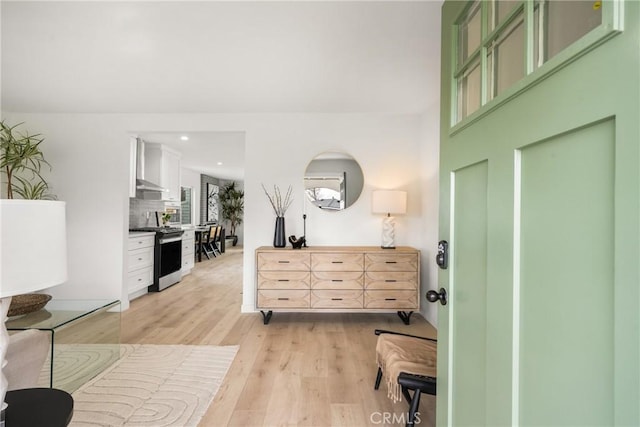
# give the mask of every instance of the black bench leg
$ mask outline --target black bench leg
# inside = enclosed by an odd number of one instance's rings
[[[260,311],[263,316],[263,324],[265,325],[269,324],[269,322],[273,314],[274,313],[270,310],[267,312],[266,313],[262,310]]]
[[[374,389],[377,390],[379,389],[380,381],[381,383],[382,373],[383,373],[381,368],[379,366],[378,369],[375,385]]]
[[[398,315],[405,325],[409,325],[410,323],[410,318],[413,313],[413,311],[408,312],[408,313],[404,311],[398,311],[397,313]]]
[[[410,407],[407,420],[406,427],[414,427],[415,423],[415,415],[419,408],[419,404],[421,392],[420,389],[416,389],[410,403]]]

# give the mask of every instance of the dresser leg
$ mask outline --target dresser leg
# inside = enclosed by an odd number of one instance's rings
[[[404,311],[398,311],[397,313],[398,315],[405,325],[409,325],[410,323],[410,318],[413,313],[413,311],[408,312],[408,313]]]
[[[272,310],[269,310],[269,311],[265,313],[265,311],[261,310],[260,312],[262,313],[263,317],[263,324],[265,325],[269,324],[269,322],[273,314]]]

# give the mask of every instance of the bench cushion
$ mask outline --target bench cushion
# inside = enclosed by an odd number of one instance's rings
[[[436,377],[437,343],[432,341],[399,335],[389,334],[380,334],[377,341],[376,351],[376,355],[378,367],[382,370],[384,379],[387,385],[388,395],[394,402],[400,401],[402,396],[401,388],[397,380],[400,372]]]

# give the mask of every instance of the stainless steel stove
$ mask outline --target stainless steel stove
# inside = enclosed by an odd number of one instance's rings
[[[176,227],[144,227],[140,228],[133,228],[128,231],[149,232],[155,232],[154,265],[154,284],[148,287],[148,291],[153,292],[161,291],[174,284],[180,281],[181,277],[182,257],[182,239],[183,229]]]

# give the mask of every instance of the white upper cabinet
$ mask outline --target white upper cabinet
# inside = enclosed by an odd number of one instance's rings
[[[181,154],[161,144],[149,143],[145,143],[145,179],[161,186],[169,191],[162,192],[162,200],[180,202],[180,162]]]

